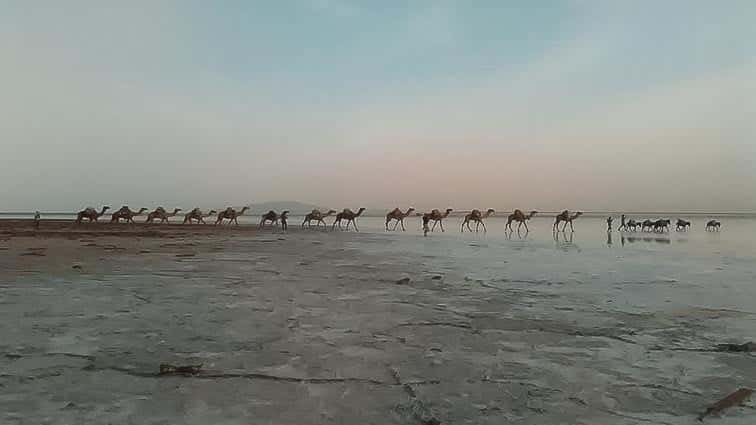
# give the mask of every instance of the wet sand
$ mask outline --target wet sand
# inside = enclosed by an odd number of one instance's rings
[[[690,424],[710,404],[740,387],[756,387],[754,353],[717,352],[717,343],[745,343],[754,320],[753,312],[721,308],[620,308],[579,287],[591,278],[572,278],[567,267],[561,279],[540,279],[538,259],[526,267],[530,278],[513,267],[511,275],[480,269],[464,258],[442,253],[444,240],[412,237],[408,244],[428,244],[427,250],[406,249],[391,235],[291,230],[286,234],[244,226],[73,225],[67,222],[44,222],[37,231],[30,222],[1,221],[0,234],[0,423],[78,423],[371,424],[474,424],[529,423],[546,424]],[[160,363],[203,365],[201,374],[190,377],[157,375]],[[727,412],[717,423],[752,424],[756,416],[754,408],[740,407]],[[529,245],[502,248],[501,257],[514,261]],[[563,268],[576,259],[565,255],[548,260]]]

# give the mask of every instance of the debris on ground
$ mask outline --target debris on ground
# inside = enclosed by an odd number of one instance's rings
[[[160,370],[159,375],[194,375],[199,374],[203,365],[204,364],[194,365],[177,366],[169,364],[160,364]]]
[[[748,342],[743,344],[734,344],[730,343],[724,344],[718,344],[716,347],[716,351],[729,352],[756,352],[756,343],[752,342]]]
[[[702,422],[705,417],[721,413],[728,408],[738,406],[750,398],[753,393],[753,390],[746,388],[741,388],[730,394],[724,398],[718,401],[706,409],[707,410],[698,416],[698,420]]]

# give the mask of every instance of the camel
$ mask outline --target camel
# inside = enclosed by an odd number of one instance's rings
[[[446,231],[443,226],[443,219],[447,218],[453,209],[449,208],[442,214],[439,209],[434,209],[428,213],[424,213],[422,217],[423,219],[423,228],[426,235],[428,231],[434,231],[437,224],[439,224],[442,232]],[[432,228],[428,228],[428,223],[431,221],[435,222]]]
[[[302,224],[303,229],[306,223],[310,228],[311,224],[311,221],[316,221],[316,226],[320,226],[321,222],[325,226],[327,226],[324,220],[327,216],[328,217],[333,214],[337,213],[337,211],[331,209],[325,214],[321,212],[317,209],[313,209],[311,212],[306,215]]]
[[[347,220],[346,228],[347,231],[351,222],[353,224],[356,231],[359,231],[356,225],[356,218],[360,216],[367,208],[361,207],[356,214],[348,208],[337,214],[332,226],[332,231],[337,224],[341,230],[341,220]]]
[[[652,230],[654,223],[655,222],[649,219],[645,219],[641,224],[641,231],[648,231]]]
[[[111,216],[111,222],[119,223],[121,219],[125,219],[127,223],[134,223],[133,218],[137,216],[141,215],[149,209],[145,208],[140,208],[139,212],[132,211],[129,207],[124,205],[119,210],[114,212]]]
[[[521,210],[517,209],[513,213],[508,216],[507,224],[505,225],[505,229],[509,228],[509,230],[513,230],[511,224],[514,220],[519,222],[518,228],[518,232],[523,223],[525,225],[526,231],[529,231],[526,221],[530,219],[538,212],[534,210],[527,215],[525,215]]]
[[[562,231],[564,231],[568,222],[571,227],[571,231],[574,231],[573,220],[576,219],[584,213],[579,211],[572,215],[571,216],[568,210],[565,210],[556,216],[553,228],[554,231],[558,230],[558,224],[563,221],[564,223]]]
[[[690,228],[691,224],[691,222],[686,220],[680,219],[678,219],[676,225],[676,231],[686,231]]]
[[[475,232],[478,232],[480,224],[484,227],[484,232],[487,232],[487,229],[483,220],[494,214],[494,210],[489,208],[484,215],[480,210],[476,209],[472,210],[469,214],[465,215],[461,228],[461,232],[464,232],[465,224],[470,232],[473,230],[470,227],[470,222],[472,221],[476,222],[476,227]]]
[[[152,223],[156,218],[160,220],[160,224],[168,222],[168,218],[176,216],[181,210],[181,208],[175,208],[173,212],[169,213],[161,206],[149,213],[145,222],[148,223]]]
[[[262,218],[258,228],[264,227],[265,223],[270,220],[272,226],[276,226],[280,220],[282,225],[282,229],[285,230],[287,229],[287,218],[289,211],[283,211],[280,215],[271,210],[270,211],[262,215]]]
[[[719,231],[722,223],[716,220],[711,220],[707,222],[706,227],[706,231]]]
[[[218,213],[216,212],[218,211],[212,210],[207,214],[203,214],[200,208],[195,208],[186,214],[185,214],[183,223],[186,224],[188,223],[191,224],[196,220],[199,225],[199,223],[206,224],[204,218],[212,216]]]
[[[222,224],[224,219],[229,219],[229,224],[234,223],[238,225],[238,217],[243,215],[246,211],[250,209],[247,205],[240,210],[242,211],[237,211],[231,207],[227,207],[224,211],[219,212],[217,217],[215,225]]]
[[[401,224],[402,230],[403,231],[407,230],[406,229],[403,223],[404,218],[409,216],[416,210],[410,206],[407,211],[403,213],[399,208],[395,208],[395,209],[387,213],[386,216],[385,229],[389,230],[388,224],[393,220],[396,220],[396,224],[392,230],[396,230],[398,225]]]
[[[76,223],[80,224],[85,217],[91,223],[92,221],[97,222],[98,218],[105,214],[105,212],[111,207],[107,206],[103,206],[101,211],[99,213],[92,207],[88,207],[81,211],[77,213]]]
[[[641,226],[641,222],[637,222],[633,219],[629,219],[631,220],[628,220],[625,226],[625,229],[632,231],[637,231],[637,228]]]
[[[670,222],[672,222],[668,219],[657,219],[653,224],[653,231],[658,232],[664,232],[666,229],[667,233],[669,230]]]

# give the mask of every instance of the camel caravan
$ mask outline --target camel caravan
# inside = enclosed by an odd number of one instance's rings
[[[671,225],[672,221],[669,219],[658,219],[654,220],[648,219],[642,220],[626,219],[624,213],[621,217],[621,223],[617,230],[619,231],[636,232],[668,233],[671,229]],[[689,231],[692,225],[690,221],[678,218],[675,224],[675,232],[685,232]],[[706,230],[709,231],[715,230],[712,224],[716,223],[716,230],[718,230],[719,222],[715,220],[712,220],[707,223]]]
[[[421,217],[422,229],[425,236],[439,228],[445,233],[444,222],[454,210],[449,208],[443,211],[436,209],[423,213],[410,206],[405,210],[396,207],[385,214],[385,231],[406,231],[405,220],[409,217]],[[349,230],[351,226],[355,231],[359,231],[356,220],[365,213],[366,208],[361,207],[356,212],[348,208],[339,211],[331,209],[324,212],[314,209],[304,215],[300,228],[322,227],[327,230],[326,218],[335,217],[330,226],[331,230]],[[149,212],[147,208],[141,208],[136,211],[125,205],[111,213],[111,223],[136,223],[135,218],[146,215],[144,223],[169,224],[171,219],[182,212],[182,208],[175,208],[170,212],[161,206]],[[199,208],[195,208],[183,214],[183,225],[206,224],[205,218],[215,217],[214,225],[232,224],[239,225],[238,219],[251,208],[246,206],[238,210],[230,207],[220,210],[211,210],[204,212]],[[668,233],[672,226],[671,219],[641,220],[627,219],[623,213],[618,231]],[[488,232],[484,221],[495,214],[495,210],[490,208],[484,211],[476,208],[463,215],[460,228],[460,232]],[[571,233],[575,231],[574,222],[585,213],[581,211],[563,210],[555,215],[552,228],[553,232],[565,232],[569,224]],[[534,210],[526,214],[521,209],[516,209],[506,217],[505,231],[514,232],[513,223],[517,223],[517,231],[524,227],[525,232],[529,232],[528,222],[539,212]],[[260,216],[259,228],[272,227],[287,230],[289,211],[285,210],[280,213],[270,210]],[[99,211],[91,206],[78,212],[75,220],[76,224],[97,222],[111,207],[103,206]],[[675,232],[688,232],[692,226],[690,221],[678,218],[674,225]],[[705,231],[714,232],[721,230],[721,223],[716,220],[711,220],[706,223]],[[607,221],[609,232],[613,229],[611,216]]]

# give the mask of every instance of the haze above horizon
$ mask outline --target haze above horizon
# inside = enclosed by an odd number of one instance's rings
[[[325,206],[495,207],[550,210],[653,211],[756,211],[756,26],[756,1],[736,0],[724,3],[701,1],[630,2],[571,0],[538,2],[488,1],[377,2],[326,0],[294,0],[285,2],[226,2],[221,5],[198,1],[130,2],[5,2],[0,17],[0,147],[0,211],[73,211],[89,205],[237,205],[267,199],[298,199]]]

